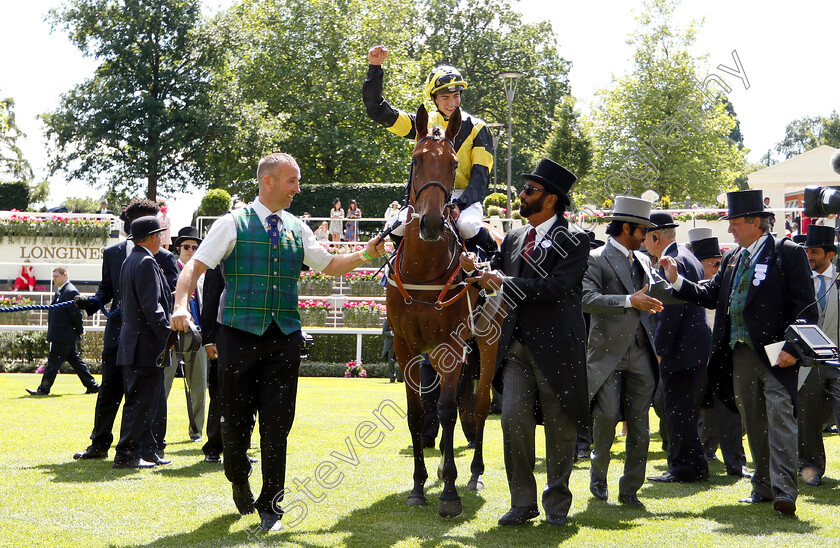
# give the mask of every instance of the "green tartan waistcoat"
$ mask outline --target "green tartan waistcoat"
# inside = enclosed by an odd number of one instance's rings
[[[298,308],[298,292],[297,283],[303,262],[304,252],[300,222],[296,217],[284,211],[281,216],[282,226],[279,246],[272,246],[265,228],[251,206],[232,211],[237,231],[237,242],[232,252],[224,261],[224,270],[226,281],[225,301],[221,324],[262,336],[274,320],[286,336],[302,328]]]

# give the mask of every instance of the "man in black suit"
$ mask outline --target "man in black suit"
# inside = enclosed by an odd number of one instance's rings
[[[26,389],[30,395],[48,395],[60,368],[65,361],[69,362],[87,390],[86,395],[99,392],[99,386],[91,374],[88,367],[78,353],[77,342],[84,333],[81,311],[73,306],[66,306],[48,310],[48,327],[46,340],[50,343],[47,367],[44,372],[41,383],[37,389]],[[69,280],[69,275],[66,267],[58,266],[53,269],[52,274],[54,284],[57,289],[51,304],[55,304],[72,300],[80,293]]]
[[[711,345],[711,333],[706,321],[705,309],[695,304],[683,302],[664,305],[662,312],[658,314],[654,334],[654,344],[657,354],[663,391],[663,405],[667,430],[668,448],[667,456],[668,470],[660,476],[647,477],[652,482],[691,482],[708,478],[709,472],[698,431],[699,398]],[[645,246],[649,253],[656,258],[673,257],[677,262],[679,273],[688,280],[699,282],[705,278],[702,265],[685,247],[677,244],[675,230],[678,225],[669,212],[652,212],[650,219],[656,225],[648,230],[645,241]]]
[[[104,333],[104,342],[102,356],[102,374],[101,385],[96,404],[93,429],[90,437],[91,443],[86,449],[73,455],[75,459],[90,459],[105,458],[113,440],[112,432],[115,419],[124,395],[122,369],[116,365],[116,361],[122,323],[121,309],[120,278],[122,264],[135,245],[130,239],[106,248],[103,253],[102,276],[100,284],[93,298],[77,297],[77,305],[84,309],[89,315],[93,315],[100,307],[111,303],[110,311],[111,315],[107,320]],[[158,214],[159,208],[155,202],[146,198],[140,198],[132,201],[126,209],[126,223],[125,230],[129,233],[131,221],[140,217]],[[164,249],[160,249],[155,255],[155,259],[163,271],[171,290],[175,289],[178,273],[175,255]],[[165,433],[165,422],[158,421],[156,427],[161,444]],[[160,432],[161,425],[164,431]]]
[[[160,249],[162,228],[155,216],[146,216],[131,222],[131,237],[135,245],[123,264],[120,277],[120,290],[123,302],[123,322],[116,364],[123,368],[125,402],[119,442],[117,442],[113,468],[148,468],[171,462],[157,455],[158,443],[152,428],[161,404],[165,407],[165,400],[161,398],[164,388],[164,370],[157,366],[157,358],[164,350],[168,335],[173,299],[168,283],[153,255]]]
[[[577,177],[555,162],[543,158],[534,173],[522,175],[527,181],[520,195],[522,216],[528,219],[528,225],[508,233],[492,263],[493,270],[481,274],[477,282],[486,289],[503,289],[508,308],[501,331],[494,386],[503,393],[502,424],[505,463],[511,498],[511,509],[499,519],[499,525],[520,525],[539,515],[535,476],[535,404],[540,405],[544,419],[546,443],[546,487],[542,492],[542,505],[550,525],[565,525],[572,498],[568,483],[574,460],[577,428],[587,424],[589,419],[584,345],[585,325],[581,306],[582,282],[589,252],[589,238],[584,232],[569,226],[563,214],[569,203],[569,191]],[[468,271],[474,269],[473,256],[466,256],[461,265]]]
[[[727,252],[718,273],[708,282],[697,284],[679,276],[676,261],[670,257],[663,258],[661,262],[679,297],[716,310],[709,374],[714,389],[724,403],[730,407],[736,404],[744,420],[755,468],[752,494],[739,502],[753,504],[774,501],[774,509],[783,514],[794,514],[796,510],[797,484],[797,431],[796,418],[798,365],[794,349],[787,342],[771,364],[764,346],[783,341],[786,328],[800,318],[811,324],[816,323],[819,317],[808,260],[804,249],[787,239],[777,239],[769,235],[769,212],[764,209],[760,189],[727,193],[729,230],[739,247]]]

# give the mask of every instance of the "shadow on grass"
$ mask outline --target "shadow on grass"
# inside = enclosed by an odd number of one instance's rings
[[[245,544],[254,544],[247,531],[243,532],[231,533],[231,527],[242,517],[237,514],[226,514],[205,523],[197,529],[188,532],[167,536],[146,544],[133,544],[134,547],[157,547],[190,546],[202,541],[212,542],[213,546],[223,547],[232,546],[241,546]],[[254,515],[245,517],[254,521]],[[111,544],[112,548],[119,546]]]
[[[29,468],[43,471],[54,476],[50,481],[57,483],[98,483],[124,480],[128,476],[138,474],[137,479],[143,478],[139,474],[153,473],[149,470],[129,469],[113,469],[113,459],[98,459],[94,460],[83,460],[54,464],[43,464]]]
[[[791,534],[813,534],[819,531],[819,527],[815,527],[811,522],[801,520],[796,516],[783,516],[772,509],[772,502],[752,505],[742,504],[711,506],[699,514],[681,512],[658,514],[658,516],[678,519],[683,518],[701,518],[716,522],[721,526],[714,532],[724,534],[740,536],[757,536],[766,537],[774,533]]]
[[[292,543],[297,546],[307,547],[324,546],[320,543],[314,544],[306,538],[316,535],[342,535],[342,545],[351,548],[366,548],[383,544],[383,539],[387,539],[387,546],[410,541],[412,546],[430,547],[439,545],[443,538],[456,542],[460,537],[450,534],[452,530],[474,519],[486,501],[474,492],[462,493],[463,514],[455,518],[442,518],[437,515],[437,507],[440,482],[427,487],[428,506],[422,507],[410,507],[405,504],[410,491],[392,494],[367,507],[354,510],[327,529],[300,529],[290,528],[281,533],[266,533],[259,536],[266,545]],[[475,546],[475,539],[471,536],[459,540]],[[310,507],[309,512],[315,512],[318,508]]]

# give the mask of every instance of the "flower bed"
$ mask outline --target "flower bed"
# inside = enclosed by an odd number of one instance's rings
[[[385,313],[385,305],[370,301],[358,301],[354,302],[348,302],[344,303],[343,311],[344,323],[345,327],[380,327],[382,323],[381,315]]]
[[[327,302],[319,300],[306,300],[299,303],[299,310],[302,326],[325,327],[328,312],[331,307]]]
[[[363,296],[367,297],[376,296],[383,296],[385,293],[385,288],[379,285],[382,279],[382,274],[375,271],[359,271],[357,272],[351,272],[345,275],[345,280],[349,287],[349,294],[352,296]]]
[[[356,377],[364,378],[368,377],[366,369],[360,364],[357,364],[354,359],[346,363],[344,376],[347,378]]]
[[[104,245],[109,237],[111,225],[110,221],[99,219],[89,219],[59,215],[54,215],[47,217],[31,215],[13,210],[10,217],[0,219],[0,243],[7,239],[9,243],[34,243],[45,238],[51,238],[55,241],[78,245],[82,245],[99,243]]]
[[[333,277],[319,272],[305,271],[300,274],[298,285],[298,294],[309,296],[327,296],[332,294],[333,288]]]
[[[16,312],[0,312],[0,324],[7,325],[24,325],[28,324],[28,311],[18,311]],[[19,306],[23,306],[34,305],[33,301],[25,297],[20,296],[0,296],[0,308],[9,308]]]

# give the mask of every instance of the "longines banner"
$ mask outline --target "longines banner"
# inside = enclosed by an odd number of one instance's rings
[[[63,243],[53,244],[46,238],[36,243],[23,243],[19,242],[11,243],[5,240],[0,246],[0,289],[9,289],[1,284],[4,280],[12,282],[18,276],[22,263],[27,260],[34,268],[34,273],[39,282],[44,281],[48,286],[51,279],[52,267],[59,265],[69,266],[71,280],[86,281],[98,281],[101,277],[101,268],[102,254],[105,247],[118,242],[117,238],[110,238],[106,244],[97,244],[75,245]]]

